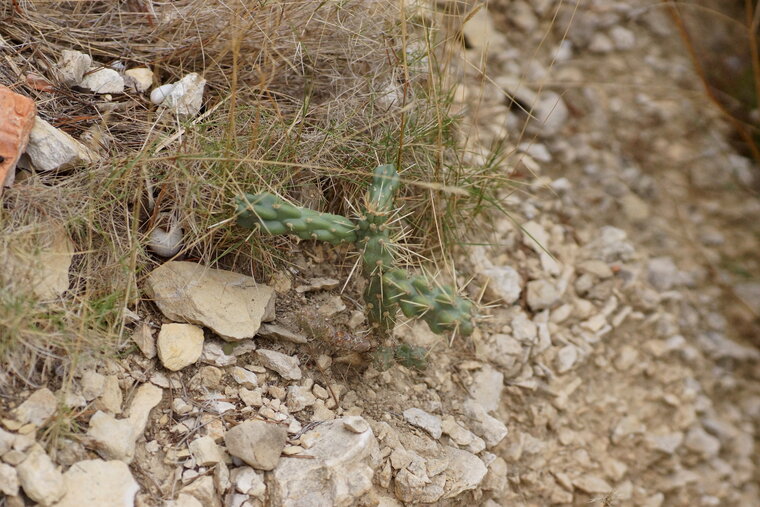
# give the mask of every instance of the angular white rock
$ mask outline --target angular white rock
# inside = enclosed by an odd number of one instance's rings
[[[293,507],[303,505],[354,505],[372,488],[373,469],[371,456],[378,452],[378,443],[372,431],[357,433],[347,430],[342,419],[332,421],[321,424],[304,435],[312,443],[307,452],[315,459],[303,459],[283,457],[273,473],[270,492],[272,504],[287,507]]]
[[[40,117],[36,117],[25,153],[28,155],[34,169],[41,171],[49,171],[94,163],[100,159],[98,155],[66,133],[54,127]]]
[[[133,477],[127,465],[120,461],[106,461],[98,459],[80,461],[72,465],[63,476],[66,487],[66,494],[55,507],[101,507],[107,505],[117,507],[132,507],[137,493],[140,487]]]
[[[24,461],[16,467],[19,483],[28,497],[42,505],[51,505],[62,497],[66,491],[63,476],[45,452],[39,445],[35,445]]]
[[[169,261],[150,273],[146,285],[146,291],[153,299],[164,314],[171,320],[187,322],[207,327],[227,341],[237,341],[254,337],[262,322],[273,320],[275,298],[274,291],[268,286],[258,283],[251,277],[228,271],[213,269],[195,263],[178,261]]]
[[[0,493],[9,496],[15,496],[18,494],[19,484],[18,476],[16,470],[12,467],[4,463],[0,464]]]
[[[125,84],[124,80],[118,72],[109,68],[102,68],[86,75],[79,84],[80,87],[99,94],[123,93]]]
[[[125,84],[134,88],[136,92],[142,93],[149,89],[153,81],[153,73],[151,69],[147,68],[135,68],[125,71]]]
[[[508,435],[508,428],[499,420],[489,415],[483,407],[475,400],[470,399],[465,401],[464,406],[465,413],[470,420],[470,427],[473,432],[484,439],[489,448],[496,445]]]
[[[200,357],[203,350],[204,334],[202,328],[191,324],[181,324],[174,323],[162,325],[157,340],[157,346],[158,356],[164,367],[172,371],[177,371],[196,362]]]
[[[137,391],[130,405],[128,419],[116,419],[114,416],[98,410],[90,419],[87,435],[97,444],[98,452],[106,458],[120,460],[130,464],[134,457],[136,440],[142,435],[147,425],[150,412],[162,399],[163,390],[151,384],[143,384]]]
[[[285,379],[290,380],[301,380],[302,373],[299,367],[299,359],[294,356],[290,356],[272,350],[264,349],[260,349],[256,351],[262,365],[276,372]]]
[[[213,437],[207,436],[198,438],[189,444],[189,449],[195,460],[195,464],[199,466],[204,466],[213,465],[223,460],[224,458],[223,454]]]
[[[472,378],[473,380],[468,389],[471,396],[485,408],[487,412],[495,411],[500,405],[503,388],[504,375],[499,371],[488,364],[484,364],[479,370],[473,373]]]
[[[241,367],[235,366],[230,371],[231,376],[235,382],[244,387],[248,389],[255,389],[258,385],[258,380],[256,374],[246,369]]]
[[[57,400],[54,394],[48,388],[43,388],[36,391],[30,396],[25,401],[12,411],[12,415],[15,420],[22,424],[30,423],[38,427],[44,426],[53,416],[57,407]]]
[[[409,408],[403,412],[403,416],[408,423],[424,430],[430,434],[434,439],[438,439],[442,436],[441,418],[437,416],[428,413],[418,408]]]
[[[160,102],[162,106],[170,109],[181,117],[192,117],[198,114],[201,108],[204,89],[206,82],[198,73],[192,73],[183,77],[181,80],[174,84],[168,92],[161,92],[166,97]],[[156,90],[151,95],[151,100],[153,100],[153,94]]]
[[[78,85],[82,80],[86,71],[90,68],[92,61],[90,56],[81,52],[72,50],[63,50],[60,57],[57,70],[62,82],[69,86]]]
[[[263,421],[246,421],[229,430],[223,435],[227,449],[230,454],[239,458],[252,467],[261,470],[271,470],[275,468],[280,460],[280,455],[286,443],[287,437],[287,429],[280,425],[267,423]]]

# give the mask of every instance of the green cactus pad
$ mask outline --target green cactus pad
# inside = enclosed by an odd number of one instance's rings
[[[387,305],[398,304],[404,316],[420,318],[425,321],[433,332],[440,334],[456,330],[465,336],[470,335],[474,329],[475,306],[471,301],[456,294],[452,287],[432,287],[424,277],[409,275],[406,271],[398,269],[390,269],[383,274],[383,298]]]
[[[246,194],[237,200],[237,219],[239,224],[250,229],[259,228],[271,235],[286,234],[293,234],[302,239],[312,239],[326,241],[333,244],[357,241],[356,225],[350,220],[342,216],[318,212],[310,209],[295,206],[270,193],[259,194]]]

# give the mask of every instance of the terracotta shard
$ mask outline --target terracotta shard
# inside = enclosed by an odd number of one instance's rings
[[[16,165],[21,155],[25,151],[31,130],[34,124],[36,111],[35,103],[32,99],[16,93],[4,86],[0,86],[0,194],[4,186],[10,186],[14,178]]]

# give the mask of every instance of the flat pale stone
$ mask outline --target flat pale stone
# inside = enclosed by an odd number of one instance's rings
[[[134,68],[125,71],[125,84],[134,88],[136,91],[141,93],[147,91],[152,86],[153,80],[153,73],[151,69],[142,67],[144,68]]]
[[[123,79],[117,71],[109,68],[102,68],[84,76],[82,80],[79,84],[80,87],[94,92],[100,94],[123,93],[125,84]]]
[[[158,356],[164,367],[172,371],[177,371],[196,362],[200,357],[203,350],[204,336],[202,328],[191,324],[183,324],[174,323],[162,325],[157,340],[157,346]]]
[[[26,153],[35,169],[41,171],[50,171],[58,169],[66,169],[72,167],[94,163],[100,159],[98,155],[65,132],[54,127],[38,116],[30,133],[29,142],[26,149]]]
[[[44,426],[53,416],[57,407],[57,400],[54,394],[48,388],[43,388],[36,391],[12,412],[14,419],[22,424],[30,423],[38,427]]]
[[[9,465],[2,463],[0,466],[0,493],[9,496],[15,496],[18,494],[19,486],[19,482],[17,473],[15,469]]]
[[[87,434],[97,445],[98,452],[103,456],[109,459],[114,459],[130,463],[134,457],[136,441],[145,431],[151,410],[160,403],[163,393],[162,389],[151,384],[143,384],[138,389],[129,407],[127,419],[116,419],[113,415],[98,411],[90,418]]]
[[[146,285],[146,291],[155,302],[164,315],[174,321],[191,323],[209,328],[227,341],[238,341],[254,337],[263,321],[274,320],[275,293],[270,287],[256,282],[252,277],[228,271],[209,268],[195,263],[179,261],[170,261],[157,268],[149,275]]]
[[[55,507],[101,507],[106,505],[116,507],[133,507],[135,497],[140,487],[133,477],[127,465],[120,461],[106,461],[98,459],[80,461],[73,464],[63,476],[66,487],[66,494]]]
[[[204,436],[199,438],[198,438],[189,444],[189,449],[195,460],[196,465],[201,466],[206,466],[216,464],[224,459],[222,452],[212,437],[208,436]]]
[[[23,462],[16,467],[19,483],[28,497],[43,505],[51,505],[62,497],[66,491],[63,476],[42,448],[36,445]]]
[[[29,236],[28,241],[9,245],[7,250],[0,250],[0,254],[6,259],[4,278],[18,287],[22,290],[30,289],[34,295],[43,300],[47,300],[57,298],[69,288],[69,271],[74,253],[74,247],[64,227],[51,224],[42,227]]]
[[[433,438],[438,439],[440,438],[442,433],[441,418],[437,416],[428,413],[418,408],[409,408],[403,412],[404,417],[407,422],[428,432]]]
[[[92,61],[90,56],[81,52],[73,50],[62,50],[57,66],[57,71],[62,81],[67,85],[71,86],[78,85],[82,80],[86,71],[90,68]]]
[[[287,438],[287,429],[283,426],[276,424],[272,424],[261,421],[246,421],[225,432],[224,438],[227,450],[230,454],[239,458],[252,467],[261,470],[271,470],[275,468],[280,460],[280,455],[285,446]]]
[[[297,357],[285,355],[279,352],[266,349],[260,349],[255,352],[264,366],[276,372],[285,379],[292,380],[301,380],[302,373],[299,367],[299,361]]]
[[[149,324],[145,322],[138,324],[131,337],[134,342],[143,354],[149,359],[155,357],[157,353],[156,348],[155,340],[153,337],[151,328]]]
[[[192,73],[185,76],[172,87],[161,103],[162,106],[170,109],[179,116],[184,118],[196,116],[201,109],[203,96],[206,80],[196,73]]]
[[[372,464],[372,456],[378,452],[378,444],[372,430],[357,433],[348,429],[342,418],[319,425],[302,436],[302,441],[306,440],[310,442],[307,453],[314,459],[304,459],[284,456],[271,475],[268,494],[272,505],[292,506],[303,505],[355,505],[371,490],[374,471]]]

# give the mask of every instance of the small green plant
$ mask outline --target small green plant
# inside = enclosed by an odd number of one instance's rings
[[[398,245],[392,240],[389,220],[394,213],[393,200],[400,181],[394,164],[377,166],[360,215],[355,221],[342,216],[324,213],[293,205],[270,193],[246,194],[238,199],[237,214],[239,224],[248,228],[261,230],[271,234],[294,234],[300,238],[326,241],[333,244],[354,243],[362,248],[363,273],[369,280],[364,295],[369,319],[374,328],[386,331],[393,328],[398,308],[405,316],[423,319],[434,333],[458,332],[466,336],[474,331],[475,306],[473,302],[458,295],[452,287],[435,285],[425,277],[413,274],[394,266]]]

